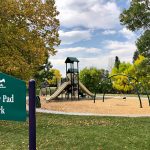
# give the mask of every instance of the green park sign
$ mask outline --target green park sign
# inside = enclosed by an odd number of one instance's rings
[[[15,78],[6,74],[0,72],[0,120],[10,120],[21,121],[25,121],[26,119],[26,83],[23,81]]]

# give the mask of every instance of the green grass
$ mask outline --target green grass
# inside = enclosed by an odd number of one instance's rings
[[[131,118],[109,117],[99,117],[77,116],[56,115],[48,114],[43,114],[37,113],[37,149],[40,150],[150,150],[150,143],[149,141],[150,137],[150,118]],[[28,120],[24,123],[22,122],[0,121],[0,150],[28,150]]]

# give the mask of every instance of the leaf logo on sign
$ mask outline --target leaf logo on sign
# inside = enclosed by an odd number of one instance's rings
[[[1,79],[0,82],[0,88],[6,88],[5,84],[4,86],[5,82],[5,79]]]

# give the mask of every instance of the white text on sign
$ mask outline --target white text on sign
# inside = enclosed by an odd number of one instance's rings
[[[3,106],[0,106],[0,114],[5,114],[5,108],[4,110]]]
[[[1,99],[3,103],[14,103],[14,94],[10,95],[12,96],[2,95],[4,96],[0,97],[0,101]]]

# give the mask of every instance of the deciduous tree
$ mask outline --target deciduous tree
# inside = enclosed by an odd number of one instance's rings
[[[143,32],[142,36],[139,38],[136,44],[139,52],[144,56],[150,58],[150,1],[148,0],[132,0],[129,9],[125,9],[121,14],[120,16],[120,20],[121,24],[125,25],[129,30],[134,31],[139,30]]]
[[[32,77],[34,77],[38,70],[40,66],[44,64],[47,60],[50,53],[55,55],[56,51],[53,47],[60,44],[59,37],[58,33],[59,25],[59,20],[56,18],[59,13],[56,9],[55,2],[54,0],[44,0],[46,1],[38,0],[0,0],[0,59],[0,71],[10,74],[22,79],[27,80]]]
[[[101,89],[98,89],[99,86],[100,88],[99,84],[104,78],[109,76],[108,73],[108,71],[103,69],[98,69],[95,67],[88,68],[86,67],[80,71],[80,79],[81,81],[90,91],[95,92],[96,89],[98,93],[99,92],[100,92]]]
[[[150,82],[149,74],[150,72],[150,1],[148,0],[132,0],[131,3],[130,7],[128,9],[124,10],[120,16],[120,20],[122,24],[126,26],[129,30],[134,31],[138,30],[143,32],[142,33],[141,37],[136,42],[138,52],[145,57],[138,65],[135,65],[141,58],[140,58],[134,62],[134,65],[136,73],[136,77],[140,79],[143,83],[144,84],[146,84]],[[146,89],[148,86],[147,84]],[[143,75],[143,79],[140,78],[142,78]]]
[[[120,75],[116,75],[118,76],[114,76],[112,79],[113,83],[113,87],[119,91],[124,92],[125,92],[133,90],[132,84],[131,86],[129,82],[131,81],[128,81],[128,77]],[[131,74],[132,66],[130,63],[121,62],[123,63],[120,62],[119,69],[118,69],[114,66],[113,70],[112,68],[111,76],[117,74],[122,74],[132,76],[134,75]]]
[[[61,80],[61,76],[62,76],[59,70],[57,69],[51,69],[50,71],[51,75],[52,73],[53,75],[52,79],[49,79],[47,80],[49,84],[53,85],[57,85],[60,80]]]
[[[132,0],[130,4],[130,7],[127,9],[126,9],[121,13],[120,18],[121,23],[126,26],[129,30],[133,31],[141,29],[145,30],[149,30],[150,26],[150,1],[148,0]]]

